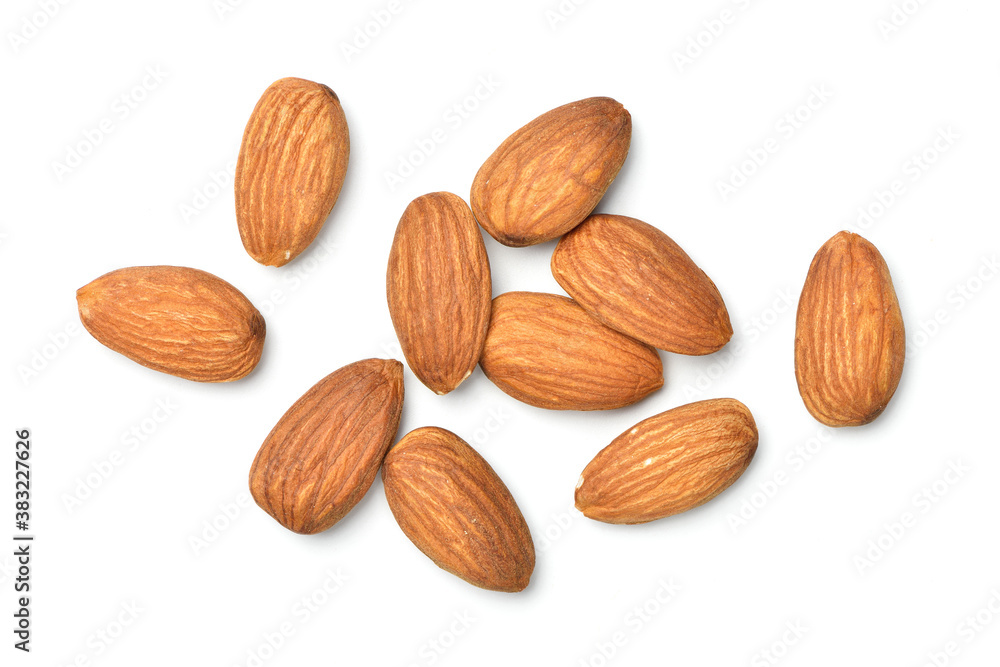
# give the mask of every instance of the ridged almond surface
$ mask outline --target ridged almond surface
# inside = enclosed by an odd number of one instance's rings
[[[871,422],[881,414],[894,394],[901,377],[905,354],[905,331],[901,312],[887,265],[876,247],[857,234],[842,231],[824,244],[813,259],[800,298],[797,315],[795,345],[795,370],[800,394],[809,412],[820,422],[832,427],[863,425]]]
[[[631,137],[631,115],[620,103],[608,97],[592,97],[556,108],[538,117],[508,137],[484,163],[475,177],[471,192],[472,211],[483,228],[502,244],[510,246],[526,246],[540,243],[559,237],[584,220],[599,202],[619,171],[628,153]]]
[[[487,377],[506,393],[523,402],[542,408],[566,410],[594,410],[619,408],[636,402],[663,386],[663,369],[658,353],[653,348],[609,328],[594,319],[571,299],[557,295],[526,292],[509,292],[494,298],[490,325],[480,364]]]
[[[346,118],[337,95],[325,85],[297,78],[282,78],[268,87],[253,110],[245,129],[235,172],[235,198],[238,227],[245,249],[252,258],[263,265],[282,266],[298,256],[316,237],[337,200],[345,178],[350,149]]]
[[[758,433],[754,419],[745,405],[733,399],[713,399],[681,406],[642,421],[616,438],[587,465],[580,478],[575,494],[576,507],[587,517],[607,523],[622,524],[644,523],[683,512],[708,502],[735,482],[750,464],[758,446]]]
[[[659,349],[687,355],[703,355],[717,351],[729,341],[733,332],[727,310],[721,295],[713,282],[670,237],[652,225],[629,217],[613,215],[592,215],[560,240],[552,256],[551,270],[558,283],[589,313],[605,324]]]
[[[261,357],[265,336],[265,322],[260,313],[244,295],[229,283],[207,272],[192,268],[168,266],[126,267],[103,275],[77,291],[79,315],[84,326],[93,337],[109,348],[148,368],[191,380],[203,382],[225,382],[242,378],[254,369]]]
[[[413,543],[438,566],[472,584],[490,590],[509,592],[521,591],[527,586],[534,567],[535,558],[534,547],[528,527],[510,492],[489,464],[468,444],[452,432],[437,427],[424,427],[410,432],[388,452],[382,470],[385,493],[391,510],[402,530]]]
[[[369,359],[350,364],[323,378],[291,406],[265,439],[252,465],[249,478],[251,493],[257,504],[286,528],[298,533],[311,534],[326,530],[343,518],[362,498],[373,482],[398,429],[403,399],[403,365],[395,360]]]
[[[387,273],[387,297],[391,318],[403,352],[411,369],[423,383],[438,394],[445,394],[453,390],[473,372],[479,360],[490,319],[492,289],[489,261],[479,228],[468,205],[459,197],[451,193],[439,192],[418,197],[409,204],[398,224],[390,254]]]

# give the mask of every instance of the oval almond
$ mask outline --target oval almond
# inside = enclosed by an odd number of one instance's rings
[[[876,247],[857,234],[842,231],[826,242],[815,255],[806,278],[798,306],[795,341],[795,372],[800,394],[810,414],[823,424],[833,427],[863,425],[871,422],[883,412],[895,392],[902,374],[906,346],[903,319],[888,267]]]
[[[311,534],[326,530],[343,518],[361,499],[373,483],[387,451],[397,433],[403,401],[403,365],[395,360],[369,359],[350,364],[324,377],[292,405],[264,440],[251,467],[249,478],[250,491],[256,503],[286,528],[298,533]]]
[[[510,246],[526,246],[540,243],[559,237],[584,220],[598,203],[618,173],[627,155],[631,138],[631,115],[620,103],[608,97],[592,97],[556,108],[538,117],[509,136],[482,165],[473,182],[471,193],[472,210],[482,227],[500,243]]]
[[[337,200],[345,178],[350,151],[348,125],[338,97],[328,86],[298,78],[283,78],[270,85],[259,100],[246,125],[235,171],[235,187],[236,217],[241,238],[248,254],[260,264],[281,267],[303,252],[316,237]]]
[[[624,524],[644,523],[683,512],[708,502],[735,482],[750,464],[758,446],[758,431],[750,411],[741,403],[733,399],[712,399],[678,407],[640,422],[616,438],[587,465],[580,478],[575,493],[576,507],[587,517],[607,523]]]
[[[77,291],[78,309],[82,324],[92,336],[107,347],[146,367],[186,379],[203,382],[228,382],[244,377],[255,368],[261,357],[266,331],[264,318],[244,295],[229,283],[207,272],[192,268],[168,266],[126,267],[103,275]]]
[[[605,324],[654,347],[679,354],[702,355],[717,351],[729,341],[733,332],[727,309],[721,295],[713,282],[670,237],[652,225],[629,217],[613,215],[593,215],[560,240],[552,256],[551,270],[558,283],[589,313]]]
[[[418,197],[409,204],[398,224],[390,253],[387,274],[387,297],[390,313],[402,350],[411,369],[423,383],[438,394],[445,394],[453,390],[472,373],[479,361],[490,319],[492,290],[489,261],[479,228],[468,205],[458,196],[444,191]]]
[[[487,377],[506,393],[519,400],[538,407],[562,410],[594,410],[619,408],[636,402],[663,386],[662,363],[656,350],[598,322],[571,299],[557,295],[525,292],[509,292],[494,298],[490,325],[480,364]]]
[[[510,492],[489,464],[470,446],[455,434],[441,428],[427,427],[411,431],[390,450],[384,462],[382,473],[386,497],[393,515],[408,538],[438,566],[472,584],[490,590],[509,592],[521,591],[527,586],[535,564],[534,547],[528,527]]]

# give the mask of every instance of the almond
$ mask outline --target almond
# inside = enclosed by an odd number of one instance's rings
[[[644,523],[683,512],[708,502],[735,482],[748,467],[757,449],[758,433],[754,419],[747,407],[735,399],[712,399],[678,407],[640,422],[616,438],[587,465],[578,482],[575,494],[576,507],[587,517],[607,523],[622,524]]]
[[[471,192],[471,204],[477,220],[490,235],[504,245],[520,247],[537,244],[559,237],[584,220],[599,202],[619,171],[627,155],[631,138],[631,116],[620,103],[608,97],[593,97],[561,106],[538,117],[508,137],[484,163],[475,177]]]
[[[265,439],[253,463],[249,477],[251,494],[258,505],[285,527],[297,533],[312,534],[326,530],[338,522],[359,502],[373,482],[398,429],[403,399],[403,365],[395,360],[369,359],[345,366],[322,379],[291,406]]]
[[[393,515],[407,537],[438,566],[476,586],[495,591],[518,592],[526,587],[534,567],[535,558],[534,547],[528,527],[510,492],[489,464],[468,444],[452,432],[437,427],[425,427],[409,432],[385,457],[382,473],[386,497]]]
[[[800,394],[809,412],[820,422],[831,427],[863,425],[871,422],[883,412],[898,386],[902,372],[905,354],[905,333],[901,312],[887,265],[876,247],[857,234],[844,231],[834,236],[821,247],[812,261],[798,305],[795,342],[795,370]]]
[[[489,261],[479,228],[468,205],[458,196],[444,191],[419,197],[409,204],[398,224],[390,253],[387,275],[387,296],[390,314],[403,352],[411,369],[423,383],[438,394],[445,394],[453,390],[472,373],[478,363],[489,323],[492,293]]]
[[[76,291],[80,320],[89,333],[105,346],[148,368],[191,380],[205,382],[225,382],[239,379],[251,372],[260,360],[265,337],[265,322],[260,313],[240,291],[225,281],[207,272],[192,268],[168,266],[126,267],[103,275]]]
[[[593,318],[571,299],[557,295],[526,292],[509,292],[494,298],[490,326],[480,363],[486,376],[506,393],[519,400],[537,407],[564,410],[593,410],[618,408],[637,402],[663,385],[663,369],[658,353],[652,348],[605,326]]]
[[[608,326],[659,349],[687,355],[703,355],[717,351],[729,341],[733,332],[726,306],[714,283],[670,237],[652,225],[629,217],[614,215],[592,215],[560,240],[552,256],[551,270],[558,283],[590,314]]]
[[[252,258],[263,265],[282,266],[295,258],[315,239],[336,202],[345,178],[349,155],[349,136],[347,123],[338,96],[328,86],[297,78],[282,78],[268,87],[256,105],[245,128],[235,173],[235,198],[238,227],[245,249]]]

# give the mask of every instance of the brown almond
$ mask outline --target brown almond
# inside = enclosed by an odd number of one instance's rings
[[[458,196],[444,191],[418,197],[409,204],[398,224],[390,253],[387,274],[387,297],[391,318],[407,363],[421,382],[439,394],[446,394],[454,389],[472,373],[478,363],[489,323],[492,293],[489,261],[479,228],[468,205]]]
[[[537,244],[559,237],[584,220],[599,202],[621,168],[629,149],[631,137],[631,115],[620,103],[608,97],[592,97],[556,108],[538,117],[508,137],[484,163],[475,177],[471,192],[472,209],[478,221],[491,236],[504,245],[520,247]]]
[[[521,591],[527,586],[535,564],[534,547],[528,527],[510,492],[489,464],[467,443],[452,432],[437,427],[424,427],[410,432],[391,449],[385,459],[382,472],[386,497],[393,515],[406,536],[438,566],[472,584],[486,589],[507,592]]]
[[[87,331],[103,345],[146,367],[183,378],[203,382],[227,382],[244,377],[254,369],[261,357],[265,336],[265,322],[260,313],[244,295],[229,283],[207,272],[192,268],[168,266],[126,267],[103,275],[76,291],[80,318]]]
[[[337,200],[345,178],[350,149],[346,118],[337,95],[325,85],[298,78],[282,78],[268,87],[253,110],[245,129],[235,172],[235,198],[238,227],[245,249],[252,258],[263,265],[282,266],[298,256],[315,239]]]
[[[659,349],[685,355],[704,355],[717,351],[729,341],[733,332],[726,306],[714,283],[669,236],[653,226],[633,218],[615,215],[592,215],[560,240],[552,256],[551,269],[556,280],[586,311],[608,326]]]
[[[844,231],[834,236],[821,247],[812,261],[798,305],[795,342],[795,370],[800,394],[809,412],[820,422],[831,427],[864,425],[871,422],[883,412],[897,388],[902,372],[905,354],[905,331],[901,312],[887,265],[876,247],[857,234]]]
[[[525,292],[509,292],[494,298],[490,326],[480,363],[486,376],[506,393],[519,400],[538,407],[563,410],[594,410],[619,408],[636,402],[663,386],[663,369],[658,353],[653,348],[605,326],[593,318],[571,299],[557,295]]]
[[[733,399],[713,399],[681,406],[642,421],[616,438],[587,465],[580,478],[575,493],[576,507],[587,517],[607,523],[622,524],[644,523],[683,512],[708,502],[735,482],[750,464],[758,446],[758,433],[754,419],[745,405]]]
[[[297,533],[310,534],[321,532],[333,526],[357,504],[373,483],[387,451],[397,433],[403,400],[403,365],[395,360],[369,359],[350,364],[323,378],[292,405],[266,437],[252,465],[249,478],[251,494],[258,505],[285,527]]]

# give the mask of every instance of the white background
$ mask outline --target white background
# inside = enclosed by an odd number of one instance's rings
[[[4,322],[2,541],[13,535],[13,432],[27,426],[33,433],[33,652],[12,650],[12,547],[1,548],[3,664],[255,665],[355,664],[766,665],[765,649],[783,665],[924,664],[954,640],[953,656],[937,655],[938,664],[995,665],[1000,644],[1000,572],[997,400],[997,218],[1000,6],[988,0],[908,1],[891,33],[892,0],[655,2],[592,0],[580,4],[551,2],[403,1],[385,27],[367,24],[390,3],[280,2],[52,2],[48,19],[39,0],[7,0],[3,8],[0,296]],[[664,354],[666,387],[635,406],[611,413],[553,413],[518,404],[477,372],[454,394],[437,398],[408,372],[402,433],[426,424],[450,428],[474,444],[506,481],[531,526],[539,556],[529,589],[515,596],[479,590],[433,566],[401,533],[388,510],[379,480],[347,519],[320,536],[292,535],[246,499],[248,469],[262,439],[291,403],[323,375],[360,358],[394,355],[395,339],[384,298],[385,265],[396,222],[410,198],[446,189],[466,197],[478,166],[508,134],[549,108],[592,95],[613,96],[629,109],[635,121],[631,154],[599,210],[638,217],[662,228],[716,281],[737,331],[726,350],[703,359]],[[871,426],[831,432],[812,420],[798,397],[792,366],[795,302],[814,252],[844,228],[860,231],[880,249],[892,270],[910,345],[901,385],[889,409]],[[321,81],[339,93],[350,124],[352,152],[345,190],[314,247],[282,270],[257,265],[242,250],[226,163],[235,160],[245,122],[264,88],[284,75]],[[153,263],[206,269],[238,286],[267,316],[265,359],[250,377],[229,385],[201,385],[147,370],[101,346],[78,327],[74,290],[109,270]],[[713,502],[677,517],[633,527],[593,523],[571,509],[577,476],[595,453],[633,423],[692,399],[733,396],[749,405],[760,427],[760,448],[744,478]],[[559,291],[547,268],[553,244],[509,250],[487,238],[496,294],[513,289]],[[778,149],[725,201],[717,187],[770,139]],[[447,139],[393,190],[385,180],[438,127]],[[349,58],[344,50],[366,27],[377,34]],[[77,149],[88,154],[66,174],[55,165]],[[902,191],[880,212],[876,204],[896,179]],[[274,652],[265,640],[286,625],[292,632]],[[334,594],[322,590],[331,572],[344,580]],[[881,213],[858,227],[859,206]],[[887,534],[909,512],[915,525]],[[175,407],[159,424],[158,400]],[[983,609],[981,630],[964,620]],[[667,603],[660,583],[680,587]],[[942,482],[953,463],[968,470]],[[934,502],[917,498],[938,482]],[[300,599],[323,601],[306,615]]]

